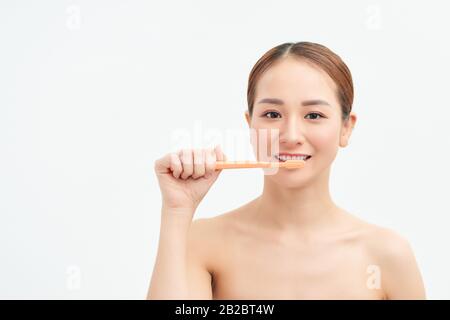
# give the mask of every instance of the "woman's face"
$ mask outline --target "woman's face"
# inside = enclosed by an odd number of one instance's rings
[[[333,80],[321,69],[302,60],[288,57],[277,62],[265,71],[257,83],[252,118],[246,111],[246,119],[257,140],[252,140],[252,145],[258,160],[263,161],[278,161],[274,155],[278,153],[295,153],[311,155],[303,168],[290,170],[281,168],[267,176],[286,187],[294,187],[304,185],[306,181],[328,170],[336,156],[339,146],[346,146],[352,129],[357,118],[353,113],[347,125],[341,121],[341,111],[336,92],[336,86]]]

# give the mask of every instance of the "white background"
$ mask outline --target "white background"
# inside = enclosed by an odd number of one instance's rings
[[[248,74],[259,57],[270,48],[285,42],[310,41],[324,44],[341,56],[352,71],[355,87],[354,111],[359,118],[348,147],[340,150],[333,167],[330,185],[333,199],[339,206],[372,223],[392,228],[409,239],[421,268],[429,298],[450,299],[450,258],[448,253],[450,212],[448,187],[450,151],[450,126],[449,85],[450,59],[448,3],[444,1],[153,1],[2,1],[0,6],[0,298],[111,299],[143,299],[146,294],[155,258],[159,234],[160,194],[153,168],[154,161],[174,148],[174,133],[182,131],[192,135],[200,127],[200,138],[209,130],[219,131],[222,139],[236,132],[245,132],[238,142],[248,144],[244,115]],[[224,171],[197,210],[196,217],[211,217],[237,207],[260,195],[264,173],[256,170],[234,171]],[[230,159],[243,159],[232,146],[221,143]]]

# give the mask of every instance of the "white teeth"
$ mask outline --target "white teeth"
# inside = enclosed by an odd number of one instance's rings
[[[276,158],[283,161],[292,160],[307,160],[305,159],[309,156],[297,156],[281,155],[275,155]]]

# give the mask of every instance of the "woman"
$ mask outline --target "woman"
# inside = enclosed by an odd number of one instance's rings
[[[329,191],[330,169],[339,148],[347,145],[357,118],[352,111],[353,87],[350,71],[340,57],[324,46],[308,42],[282,44],[270,50],[260,58],[250,73],[248,88],[248,111],[244,113],[250,129],[256,130],[258,139],[261,129],[278,130],[277,147],[271,137],[267,138],[268,150],[278,150],[264,158],[257,152],[258,160],[282,161],[308,154],[305,166],[296,170],[280,169],[274,174],[265,174],[263,192],[259,197],[236,209],[212,218],[192,219],[197,207],[222,170],[214,170],[215,160],[227,160],[221,149],[185,150],[168,154],[154,163],[162,195],[161,229],[158,252],[148,293],[148,299],[425,299],[425,289],[413,252],[407,240],[392,230],[365,222],[337,206],[331,198]]]

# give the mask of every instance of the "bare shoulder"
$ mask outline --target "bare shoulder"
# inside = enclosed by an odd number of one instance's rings
[[[200,254],[205,254],[211,245],[212,244],[217,242],[218,238],[218,233],[221,229],[221,223],[215,216],[210,218],[197,218],[192,221],[189,230],[188,237],[189,249],[197,251]]]
[[[405,262],[412,259],[414,255],[412,247],[408,239],[396,231],[390,228],[379,226],[374,224],[366,223],[365,230],[363,233],[363,240],[367,249],[376,259],[384,264],[393,264]]]
[[[213,217],[207,217],[197,218],[192,221],[190,229],[190,234],[194,237],[200,240],[205,240],[212,241],[218,239],[226,230],[230,228],[230,224],[232,220],[231,217],[236,215],[236,211],[230,211],[218,215]]]
[[[383,288],[388,299],[425,299],[425,290],[423,281],[413,249],[408,239],[399,233],[389,228],[367,223],[365,226],[362,238],[364,245],[374,264],[379,267]]]
[[[234,218],[237,214],[237,209],[232,211],[226,212],[213,217],[209,217],[195,218],[191,223],[188,235],[188,249],[191,255],[196,255],[196,257],[212,274],[217,267],[221,262],[221,255],[216,254],[219,252],[225,252],[226,242],[224,239],[229,239],[228,235],[236,220]]]
[[[402,235],[392,229],[374,224],[361,219],[354,215],[342,209],[341,210],[343,218],[344,216],[345,225],[350,227],[352,238],[362,244],[368,251],[371,254],[378,258],[383,259],[395,258],[405,256],[412,254],[412,249],[408,240]]]
[[[191,225],[192,235],[200,239],[211,241],[218,241],[222,240],[225,235],[234,229],[238,227],[243,221],[242,217],[248,209],[249,203],[237,208],[217,215],[213,217],[203,218],[197,218],[192,221]]]

